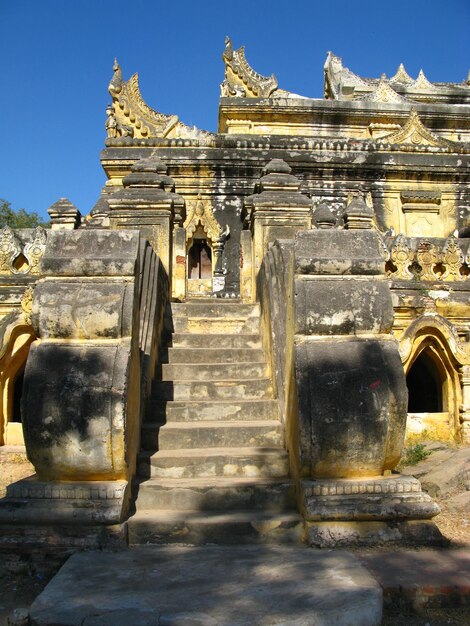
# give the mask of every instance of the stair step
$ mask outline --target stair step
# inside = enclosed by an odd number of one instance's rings
[[[261,420],[251,421],[229,422],[212,421],[200,422],[176,422],[163,425],[156,423],[146,423],[142,425],[141,445],[144,450],[170,450],[186,448],[227,447],[239,446],[244,447],[251,447],[258,446],[262,447],[281,446],[283,442],[281,425],[278,420]]]
[[[257,363],[165,363],[160,365],[161,371],[161,376],[163,381],[195,381],[236,380],[242,378],[261,378],[267,376],[267,366],[265,361]]]
[[[259,319],[260,309],[258,304],[244,304],[240,302],[220,301],[201,301],[194,302],[176,303],[171,303],[171,312],[173,319],[177,317],[212,318],[225,320],[231,318],[242,318],[246,319],[251,317]]]
[[[295,502],[295,492],[293,482],[287,479],[283,480],[264,478],[215,478],[173,479],[151,478],[142,482],[135,483],[138,488],[137,504],[138,510],[164,509],[198,511],[217,510],[221,511],[240,510],[259,510],[283,512],[293,509]]]
[[[247,379],[242,378],[238,380],[224,381],[170,381],[159,381],[154,383],[153,392],[153,398],[157,400],[235,400],[252,398],[253,399],[273,399],[273,391],[271,382],[269,378]]]
[[[259,317],[240,317],[232,316],[228,318],[210,317],[198,317],[181,315],[173,318],[171,322],[172,326],[172,331],[177,333],[192,332],[199,334],[202,333],[244,333],[251,334],[259,332]]]
[[[279,408],[276,400],[252,400],[224,401],[217,400],[209,401],[155,401],[151,404],[148,415],[150,421],[164,422],[165,418],[167,422],[184,421],[211,421],[224,420],[229,421],[236,420],[279,419]]]
[[[161,352],[159,360],[163,363],[192,363],[194,364],[199,363],[203,364],[212,363],[265,363],[265,358],[263,350],[259,348],[223,348],[191,347],[171,347]]]
[[[288,472],[288,456],[284,450],[277,448],[236,448],[185,449],[161,450],[155,454],[142,452],[139,456],[138,470],[141,477],[180,478],[213,477],[286,477]]]
[[[235,512],[215,511],[208,513],[197,511],[186,511],[182,513],[173,510],[145,511],[138,512],[128,520],[129,545],[181,543],[192,545],[201,545],[209,543],[228,544],[300,543],[303,535],[303,525],[301,517],[296,513],[268,513],[252,511],[239,511]]]
[[[207,348],[205,349],[215,348],[226,349],[261,348],[261,341],[259,333],[245,334],[229,334],[225,333],[221,334],[215,333],[210,334],[204,333],[174,333],[171,338],[171,346],[181,348],[185,347],[198,348]]]

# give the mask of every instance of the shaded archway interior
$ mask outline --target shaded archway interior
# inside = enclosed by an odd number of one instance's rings
[[[444,381],[435,360],[428,350],[424,350],[417,358],[408,372],[406,379],[409,393],[408,408],[408,413],[439,413],[444,411],[443,402],[443,387]]]

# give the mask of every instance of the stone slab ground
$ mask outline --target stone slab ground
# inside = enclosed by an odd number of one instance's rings
[[[348,625],[375,626],[382,622],[382,588],[354,556],[345,552],[323,552],[302,547],[233,547],[207,546],[201,548],[174,546],[143,546],[116,553],[94,552],[76,554],[71,557],[30,608],[31,626],[176,626],[239,626],[243,625],[336,626]]]
[[[418,612],[423,609],[446,608],[461,608],[466,610],[468,620],[470,624],[470,549],[422,550],[402,550],[382,552],[373,552],[357,555],[361,561],[383,588],[384,600],[385,605],[395,604]]]

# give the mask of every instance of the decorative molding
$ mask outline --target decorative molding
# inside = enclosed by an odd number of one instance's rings
[[[415,204],[435,204],[437,205],[441,203],[441,193],[431,190],[408,190],[404,191],[401,191],[400,196],[402,204],[406,204],[410,203]]]
[[[422,341],[432,338],[439,341],[444,347],[448,347],[453,357],[459,366],[470,364],[470,352],[467,347],[460,339],[456,329],[450,322],[443,317],[435,313],[426,313],[413,321],[406,329],[399,341],[399,350],[402,361],[405,365],[410,360],[411,356],[417,352],[415,345],[417,340],[421,346]]]

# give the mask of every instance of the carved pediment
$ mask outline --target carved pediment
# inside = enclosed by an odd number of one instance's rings
[[[445,139],[434,133],[424,126],[417,112],[413,110],[405,124],[401,129],[382,138],[382,142],[390,144],[405,144],[431,146],[443,148],[450,148],[455,150],[458,146],[456,143]]]
[[[222,56],[225,64],[225,79],[221,85],[221,95],[224,97],[259,97],[264,98],[269,97],[277,90],[278,82],[273,73],[270,77],[263,76],[255,71],[247,62],[245,56],[245,47],[241,46],[238,50],[234,50],[230,38],[226,36],[225,45],[225,49]]]
[[[390,85],[386,80],[384,76],[382,76],[375,90],[369,95],[363,98],[363,101],[379,103],[397,103],[401,104],[410,102],[406,98],[398,94]]]

